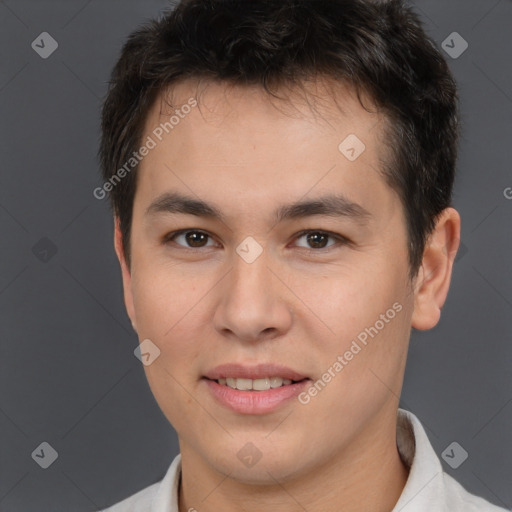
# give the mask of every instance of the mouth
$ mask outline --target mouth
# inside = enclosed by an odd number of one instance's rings
[[[303,378],[299,380],[294,380],[281,377],[264,377],[255,379],[243,378],[220,377],[216,379],[204,377],[200,380],[206,384],[206,390],[217,403],[238,414],[249,415],[262,415],[271,413],[288,404],[294,404],[293,399],[306,389],[310,382],[311,378]]]
[[[239,414],[265,414],[270,413],[287,404],[293,404],[293,398],[300,394],[311,382],[311,378],[289,367],[268,362],[254,365],[247,365],[236,363],[229,363],[218,366],[206,372],[201,379],[206,385],[208,392],[218,403]]]
[[[305,381],[310,379],[306,378],[296,380],[275,376],[273,377],[267,377],[255,379],[226,377],[226,378],[211,379],[204,377],[207,380],[213,381],[222,386],[225,386],[235,390],[260,392],[292,385]]]

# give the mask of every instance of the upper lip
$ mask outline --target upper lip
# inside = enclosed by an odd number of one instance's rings
[[[280,377],[285,379],[289,379],[293,381],[298,381],[309,378],[287,367],[270,363],[263,363],[252,366],[247,366],[240,364],[229,363],[217,366],[208,372],[203,376],[211,380],[217,380],[221,378],[234,378],[259,379],[267,377]]]

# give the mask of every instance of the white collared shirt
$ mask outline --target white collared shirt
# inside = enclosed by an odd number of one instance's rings
[[[444,472],[440,461],[432,446],[420,421],[413,413],[398,408],[397,435],[397,447],[403,461],[410,469],[408,479],[400,497],[392,512],[507,512],[506,509],[498,507],[481,498],[470,493],[452,477]],[[177,454],[162,480],[142,490],[107,509],[102,512],[179,512],[178,503],[178,488],[181,469],[181,455]]]

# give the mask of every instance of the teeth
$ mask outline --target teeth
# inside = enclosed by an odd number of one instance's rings
[[[271,388],[275,388],[279,387],[284,384],[284,379],[277,377],[273,377],[271,378],[270,379],[270,386]],[[291,381],[287,379],[285,385],[290,383]]]
[[[293,380],[277,377],[256,379],[255,380],[243,378],[222,378],[217,380],[218,383],[222,385],[226,385],[231,388],[246,391],[248,390],[261,391],[280,387],[284,385],[290,385]]]

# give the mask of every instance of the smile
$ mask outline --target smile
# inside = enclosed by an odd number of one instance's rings
[[[240,378],[231,378],[222,378],[215,380],[218,384],[242,391],[264,391],[290,385],[290,384],[301,381],[293,381],[290,379],[279,377],[269,377],[256,379]]]

